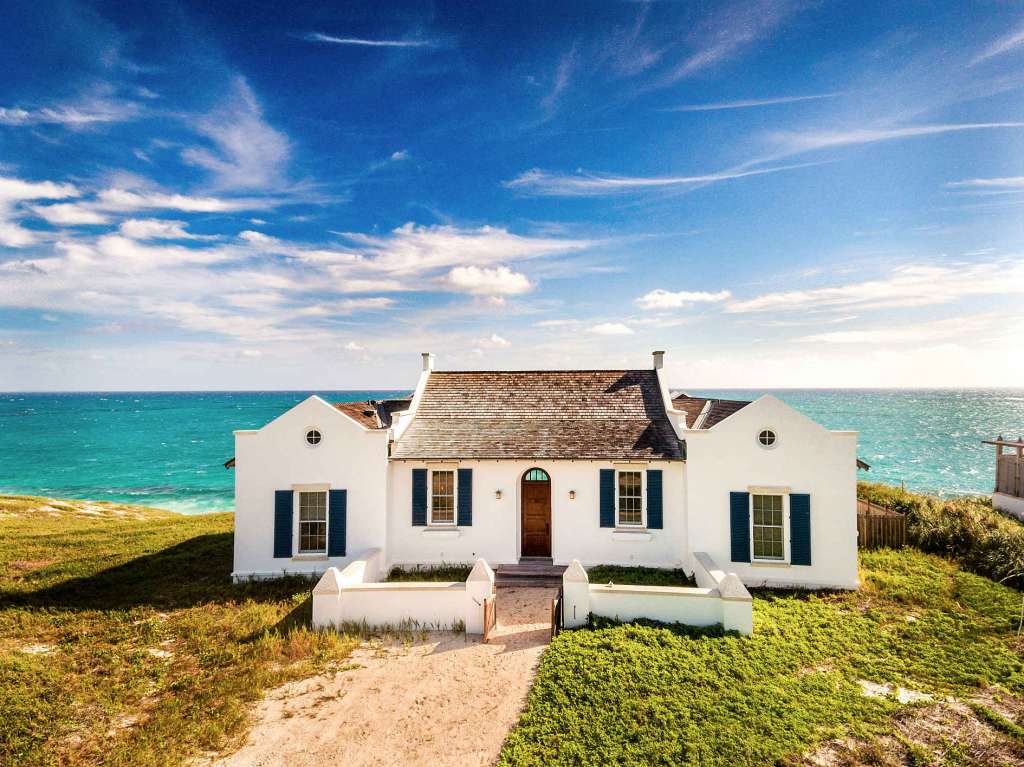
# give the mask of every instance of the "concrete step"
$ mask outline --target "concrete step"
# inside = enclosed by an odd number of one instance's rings
[[[550,559],[522,559],[519,563],[498,565],[495,570],[496,584],[500,586],[504,585],[513,586],[559,586],[566,567],[553,565]]]

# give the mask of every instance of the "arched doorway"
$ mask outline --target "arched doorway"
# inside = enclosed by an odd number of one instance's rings
[[[542,468],[532,468],[523,473],[521,484],[521,557],[551,557],[551,483],[549,475]]]

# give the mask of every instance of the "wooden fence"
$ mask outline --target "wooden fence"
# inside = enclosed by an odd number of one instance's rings
[[[1008,453],[997,456],[997,466],[995,492],[1001,493],[1016,497],[1024,497],[1024,459],[1012,453]]]
[[[563,588],[560,586],[557,597],[552,600],[551,609],[551,640],[563,630],[564,625],[563,621],[564,601]]]
[[[867,549],[880,548],[900,548],[906,544],[906,522],[903,514],[878,505],[866,500],[858,499],[857,508],[858,547]]]
[[[496,609],[496,596],[485,597],[483,608],[484,613],[483,624],[483,642],[487,644],[496,625],[497,616]]]

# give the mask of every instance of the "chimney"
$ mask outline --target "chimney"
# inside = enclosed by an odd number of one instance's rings
[[[664,364],[664,359],[665,351],[655,351],[652,353],[653,361],[653,365],[654,369],[662,369]]]
[[[434,357],[432,353],[426,352],[421,354],[422,358],[422,370],[425,372],[433,370],[434,364]]]

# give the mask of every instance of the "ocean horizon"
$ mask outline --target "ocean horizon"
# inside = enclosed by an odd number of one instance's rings
[[[0,492],[134,503],[187,513],[233,510],[233,473],[222,466],[234,454],[232,430],[259,428],[312,393],[334,402],[390,397],[410,393],[406,390],[239,391],[109,391],[0,393]],[[1024,387],[985,388],[710,389],[686,388],[691,395],[750,400],[764,394],[773,394],[828,428],[859,431],[858,455],[872,467],[858,477],[942,495],[990,494],[994,480],[994,449],[980,443],[1001,434],[1015,437],[1024,432]]]

